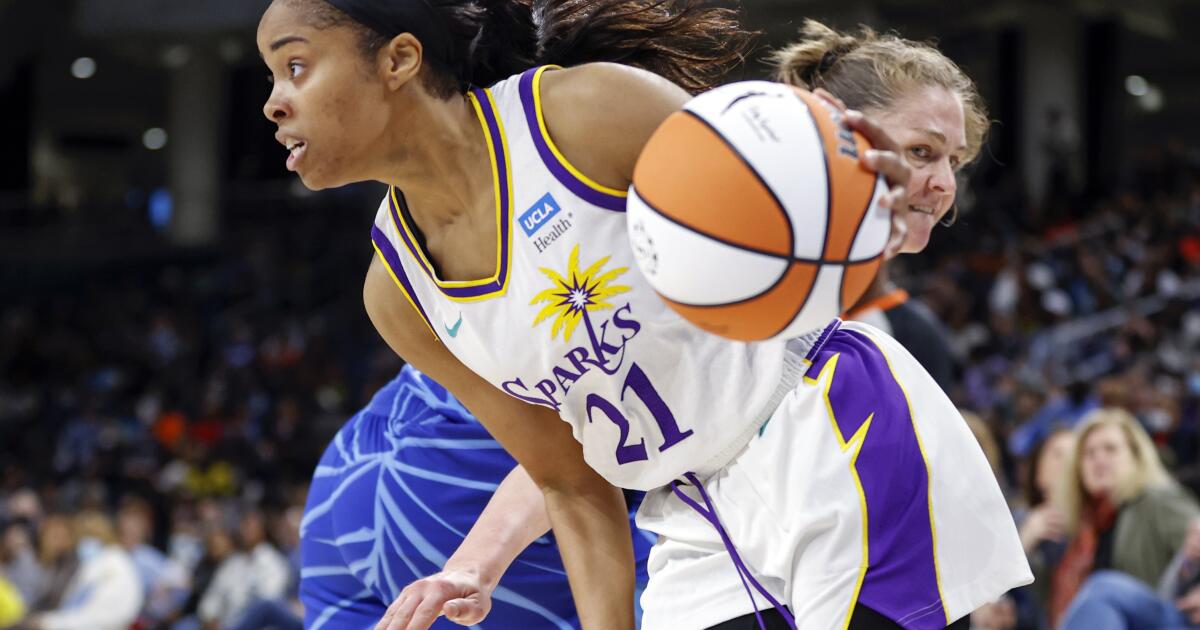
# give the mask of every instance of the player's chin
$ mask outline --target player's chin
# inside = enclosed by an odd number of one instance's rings
[[[907,219],[907,226],[908,230],[900,250],[901,254],[912,254],[919,253],[925,249],[929,243],[934,225],[934,220],[932,215],[913,213]]]
[[[339,187],[349,182],[340,182],[335,178],[330,177],[319,170],[316,169],[312,170],[298,170],[297,173],[302,184],[311,191],[317,191]]]

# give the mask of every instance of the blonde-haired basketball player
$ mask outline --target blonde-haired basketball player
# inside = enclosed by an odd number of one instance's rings
[[[653,35],[696,14],[696,3],[599,0],[592,2],[437,0],[275,0],[260,22],[257,42],[276,84],[264,110],[290,152],[289,165],[311,189],[370,179],[393,183],[372,231],[378,253],[365,283],[366,308],[385,339],[405,358],[454,392],[522,464],[542,490],[585,628],[630,628],[631,553],[622,497],[608,483],[649,491],[638,521],[661,535],[644,604],[647,628],[710,628],[760,607],[748,597],[725,597],[728,582],[743,578],[774,603],[789,626],[866,628],[875,618],[900,627],[940,628],[1029,577],[1014,529],[985,461],[953,407],[901,346],[869,326],[837,322],[791,343],[740,344],[705,334],[673,315],[638,274],[625,233],[624,194],[638,152],[657,125],[686,101],[687,93],[648,71],[586,61],[628,59],[672,40],[690,61],[721,48],[722,32],[677,30],[661,42]],[[398,628],[426,626],[440,610],[426,601],[408,602],[402,593],[389,623]],[[903,184],[909,174],[894,154],[873,153],[865,159]],[[537,66],[506,78],[499,70],[525,60],[583,65],[562,70]],[[636,29],[615,27],[654,16]],[[576,14],[570,29],[555,21]],[[495,25],[496,15],[521,18]],[[892,146],[874,133],[875,146]]]
[[[854,33],[839,32],[813,20],[805,20],[798,41],[774,53],[775,79],[805,88],[827,90],[842,100],[846,106],[874,117],[900,146],[902,154],[914,171],[908,186],[908,234],[903,251],[914,254],[924,249],[936,224],[952,224],[958,172],[978,156],[989,124],[983,101],[971,79],[952,61],[930,44],[908,40],[893,34],[881,34],[865,27]],[[886,260],[869,288],[845,316],[883,329],[903,344],[947,391],[952,384],[954,365],[944,327],[924,305],[910,300],[907,292],[892,283]]]

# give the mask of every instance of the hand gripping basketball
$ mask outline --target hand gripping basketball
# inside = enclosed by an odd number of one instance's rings
[[[427,630],[440,615],[460,625],[468,626],[477,624],[484,620],[491,608],[490,590],[483,586],[477,576],[470,573],[457,571],[444,571],[409,584],[399,595],[376,626],[374,630]]]
[[[885,259],[890,259],[898,255],[907,233],[907,224],[902,214],[908,209],[907,186],[912,174],[909,166],[900,155],[900,146],[873,120],[858,110],[849,110],[841,100],[823,88],[818,88],[813,93],[843,115],[843,119],[847,126],[863,135],[874,148],[861,156],[861,162],[865,167],[882,175],[888,183],[889,191],[879,202],[881,206],[892,210],[892,231],[884,255]]]
[[[716,335],[742,341],[792,338],[822,327],[855,303],[873,280],[883,260],[897,251],[904,238],[903,221],[891,208],[900,206],[911,171],[895,153],[896,144],[872,121],[842,109],[838,101],[778,83],[743,82],[723,86],[693,99],[661,125],[644,149],[635,168],[627,206],[627,225],[635,257],[648,281],[670,307],[697,326]]]
[[[899,147],[891,137],[871,119],[862,113],[854,110],[846,111],[845,120],[850,127],[864,136],[875,148],[864,153],[861,159],[864,166],[882,175],[889,185],[889,190],[879,201],[880,205],[892,211],[892,228],[888,243],[884,251],[884,259],[890,259],[899,254],[907,233],[907,223],[904,219],[904,213],[908,211],[907,186],[912,174],[909,166],[900,155]]]

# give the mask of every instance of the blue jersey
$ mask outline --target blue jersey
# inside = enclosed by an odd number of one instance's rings
[[[505,476],[517,464],[456,399],[429,378],[407,366],[346,424],[328,446],[314,474],[301,529],[302,569],[300,592],[305,607],[306,629],[372,629],[401,590],[410,582],[438,572],[466,535]],[[493,595],[493,610],[477,628],[567,629],[580,627],[562,563],[554,538],[548,535],[527,548],[504,575]],[[645,561],[652,541],[646,533],[633,531],[639,583],[645,582]],[[432,628],[445,629],[462,627],[440,618]]]

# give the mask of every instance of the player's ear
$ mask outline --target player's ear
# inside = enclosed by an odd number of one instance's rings
[[[420,41],[410,33],[401,33],[388,42],[380,51],[376,60],[378,70],[388,88],[394,91],[407,84],[419,74],[423,61],[423,47]]]

